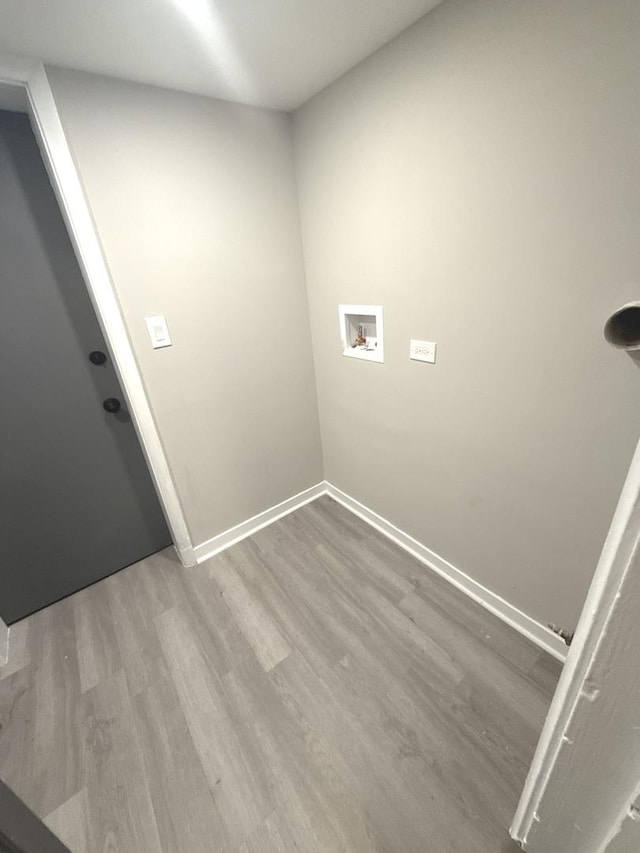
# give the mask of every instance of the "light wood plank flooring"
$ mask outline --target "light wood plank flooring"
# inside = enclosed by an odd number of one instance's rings
[[[181,569],[171,551],[162,552],[26,619],[12,629],[11,662],[0,670],[0,776],[75,853],[177,853],[261,853],[375,851],[382,853],[505,853],[514,849],[507,831],[561,666],[329,498],[324,497],[197,567]]]

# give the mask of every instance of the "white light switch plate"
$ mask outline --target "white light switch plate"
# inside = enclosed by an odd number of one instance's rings
[[[167,347],[172,345],[165,316],[152,316],[145,319],[152,345],[153,348],[158,348]]]
[[[411,339],[410,344],[410,359],[430,363],[435,363],[436,359],[436,343]]]

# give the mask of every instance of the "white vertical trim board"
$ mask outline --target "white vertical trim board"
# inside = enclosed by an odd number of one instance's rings
[[[446,560],[375,512],[329,483],[325,483],[327,494],[419,560],[489,611],[557,659],[564,662],[567,654],[567,648],[563,641],[550,630],[493,592],[474,580]]]
[[[45,69],[41,63],[8,56],[0,56],[0,84],[25,86],[33,129],[62,212],[96,315],[105,337],[116,371],[178,554],[184,565],[195,565],[195,555],[184,515],[123,319],[118,301],[94,226],[86,198],[64,131]]]
[[[629,638],[617,627],[626,608],[637,608],[640,571],[640,441],[637,447],[583,608],[569,656],[547,716],[511,828],[511,835],[526,849],[534,833],[543,837],[535,849],[549,849],[549,839],[544,838],[544,825],[539,814],[543,802],[567,801],[568,795],[564,782],[558,783],[559,769],[569,761],[577,785],[590,781],[591,768],[583,766],[574,746],[576,735],[589,719],[582,699],[592,697],[589,704],[594,709],[592,675],[604,661],[606,668],[606,682],[598,699],[600,704],[610,699],[623,707],[626,699],[637,710],[636,694],[638,683],[618,683],[616,667],[631,655],[634,662],[637,649],[627,647]],[[589,752],[596,748],[603,755],[614,754],[614,742],[626,743],[629,750],[637,740],[637,732],[621,731],[609,727]],[[616,789],[620,789],[623,780],[616,779]],[[582,850],[588,850],[586,838]],[[626,810],[632,800],[629,794]],[[603,676],[601,672],[597,677],[602,682]]]
[[[201,563],[245,538],[316,499],[326,493],[326,485],[323,481],[285,500],[233,527],[198,545],[194,548],[197,563]]]
[[[8,662],[9,654],[9,628],[4,621],[0,617],[0,666],[4,665]]]

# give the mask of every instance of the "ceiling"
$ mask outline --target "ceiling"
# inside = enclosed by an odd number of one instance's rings
[[[0,50],[74,68],[236,101],[288,110],[294,109],[439,4],[443,0],[0,0]]]

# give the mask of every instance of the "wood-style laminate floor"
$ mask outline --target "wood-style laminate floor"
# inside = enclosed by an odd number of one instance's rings
[[[561,666],[328,497],[323,497],[194,569],[181,569],[171,551],[162,552],[26,619],[12,628],[10,663],[0,670],[0,776],[75,853],[205,853],[310,853],[368,851],[384,853],[505,853],[514,849],[507,831]]]

